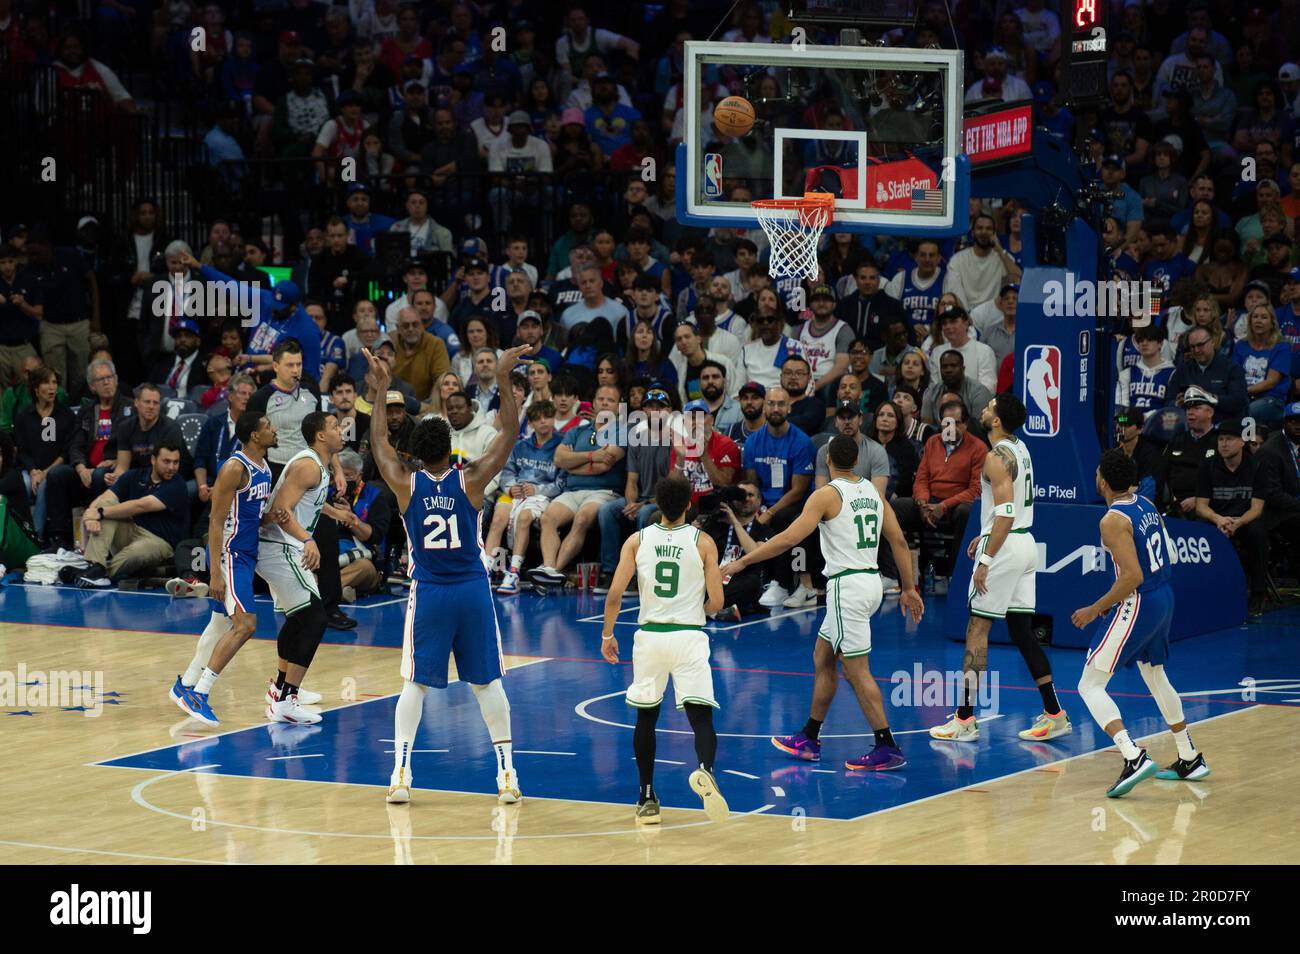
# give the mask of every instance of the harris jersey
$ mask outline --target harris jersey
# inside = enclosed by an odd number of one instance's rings
[[[665,529],[659,522],[640,529],[636,557],[636,563],[640,604],[638,622],[644,629],[647,625],[670,626],[677,628],[702,628],[705,622],[704,608],[706,592],[703,561],[698,548],[699,529],[687,524]]]
[[[994,453],[998,447],[1006,447],[1016,458],[1017,470],[1013,485],[1013,497],[1012,504],[1014,511],[1011,532],[1027,531],[1032,527],[1035,490],[1032,473],[1032,462],[1027,448],[1022,441],[1004,438],[995,444],[989,454]],[[991,532],[995,518],[992,486],[986,475],[981,475],[981,535],[986,536]]]
[[[411,552],[408,574],[413,580],[434,583],[456,583],[479,579],[487,581],[488,560],[482,548],[480,531],[481,513],[470,501],[464,485],[464,470],[450,467],[438,476],[423,469],[410,475],[411,498],[403,518]]]
[[[853,481],[843,478],[835,478],[828,483],[841,496],[841,508],[837,515],[819,524],[820,545],[825,562],[825,575],[830,578],[847,571],[878,570],[878,550],[884,520],[882,500],[874,485],[868,480],[859,477]]]
[[[1139,564],[1142,569],[1143,579],[1136,592],[1146,593],[1168,584],[1171,576],[1170,564],[1173,553],[1162,517],[1152,503],[1140,494],[1114,500],[1107,512],[1117,512],[1126,518],[1131,526]],[[1120,569],[1111,554],[1112,561],[1117,577]]]
[[[237,451],[229,458],[236,461],[247,471],[248,485],[236,491],[225,519],[222,536],[222,547],[224,551],[247,556],[255,561],[258,553],[259,530],[262,517],[271,498],[272,483],[269,465],[264,461],[259,466],[241,452]]]
[[[306,458],[314,462],[319,471],[316,485],[304,492],[294,508],[294,519],[308,533],[314,532],[323,507],[327,500],[332,481],[330,472],[314,451],[309,448],[296,453],[287,463],[272,491],[272,497],[278,493],[285,480],[285,475],[298,460]],[[262,539],[300,549],[304,548],[304,542],[296,539],[277,524],[273,524],[264,529]]]

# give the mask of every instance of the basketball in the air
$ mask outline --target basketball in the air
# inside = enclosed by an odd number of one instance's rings
[[[744,136],[750,131],[755,121],[755,112],[753,106],[747,99],[737,96],[728,96],[718,103],[714,111],[714,121],[718,129],[726,135],[734,137]]]

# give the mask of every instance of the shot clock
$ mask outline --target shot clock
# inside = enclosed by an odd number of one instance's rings
[[[1108,92],[1107,63],[1110,49],[1106,26],[1108,7],[1106,0],[1062,0],[1060,18],[1063,28],[1063,93],[1068,102],[1075,105],[1083,105],[1104,99]]]

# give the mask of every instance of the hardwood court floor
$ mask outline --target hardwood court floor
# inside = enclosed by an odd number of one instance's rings
[[[492,797],[485,738],[472,697],[460,684],[430,698],[418,747],[415,801],[405,808],[385,805],[394,693],[401,689],[393,643],[400,638],[400,604],[355,609],[363,627],[321,647],[307,684],[326,695],[321,731],[266,724],[260,699],[275,662],[273,640],[250,641],[218,684],[212,702],[224,722],[219,733],[185,719],[166,696],[170,681],[187,660],[207,610],[196,601],[156,601],[126,594],[23,593],[11,587],[0,594],[0,670],[102,672],[109,703],[97,717],[53,706],[0,708],[0,843],[13,863],[775,863],[1195,863],[1294,862],[1300,811],[1293,794],[1300,779],[1294,620],[1176,643],[1170,670],[1214,774],[1202,783],[1147,782],[1124,800],[1103,798],[1120,765],[1074,695],[1062,693],[1077,728],[1066,744],[1031,746],[1013,740],[1037,707],[1037,693],[1003,689],[1002,715],[983,723],[981,743],[958,752],[923,735],[942,713],[932,707],[891,713],[911,763],[901,772],[865,779],[847,776],[840,763],[870,743],[846,686],[832,709],[827,741],[820,766],[785,761],[764,734],[797,729],[806,715],[810,612],[714,635],[720,701],[719,777],[736,814],[721,826],[706,823],[682,784],[691,750],[683,719],[664,712],[656,782],[667,807],[662,830],[636,830],[628,806],[636,781],[626,714],[617,696],[629,673],[592,660],[600,626],[583,620],[600,606],[573,596],[530,601],[502,614],[507,658],[524,803],[505,808]],[[926,631],[886,641],[894,617],[882,614],[873,664],[880,679],[918,659],[949,668],[961,648]],[[1134,677],[1116,684],[1118,702],[1160,763],[1171,761],[1174,749]],[[1076,682],[1081,653],[1052,651],[1063,688]],[[1026,680],[1012,649],[1004,652],[1005,681]],[[1244,699],[1231,689],[1242,678],[1256,679],[1260,694]],[[38,615],[62,624],[9,621]]]

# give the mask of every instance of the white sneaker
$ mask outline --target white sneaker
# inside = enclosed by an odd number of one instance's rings
[[[948,722],[941,726],[932,727],[929,731],[931,737],[938,740],[964,742],[977,742],[979,738],[979,731],[977,721],[973,715],[968,719],[963,721],[954,713],[950,718]]]
[[[390,780],[390,786],[386,798],[387,803],[402,804],[409,803],[411,799],[411,793],[412,779],[409,767],[394,768]]]
[[[782,605],[787,608],[800,608],[817,605],[817,595],[816,590],[805,586],[801,583],[797,587],[795,591],[783,601]]]
[[[784,601],[789,597],[790,593],[778,581],[774,580],[768,583],[763,593],[759,599],[759,604],[765,607],[774,608],[783,605]]]
[[[503,804],[514,804],[520,801],[522,797],[519,786],[517,773],[513,771],[507,771],[497,776],[498,796],[499,802]]]
[[[497,586],[495,591],[499,594],[506,595],[511,595],[518,594],[520,589],[520,580],[519,573],[514,570],[508,570],[503,576],[501,583]]]
[[[320,714],[304,708],[297,696],[291,696],[286,700],[278,700],[267,707],[266,715],[270,721],[297,724],[313,724],[318,723],[323,719]]]
[[[729,817],[729,807],[719,788],[714,775],[701,765],[689,775],[689,786],[701,797],[706,815],[711,821],[717,822],[725,820]]]
[[[881,578],[883,596],[895,596],[900,595],[901,591],[899,581],[895,579],[883,576]]]
[[[322,700],[322,694],[300,687],[298,691],[298,699],[301,705],[318,705]],[[268,705],[273,704],[279,700],[279,692],[273,680],[268,680],[268,689],[265,698]]]

